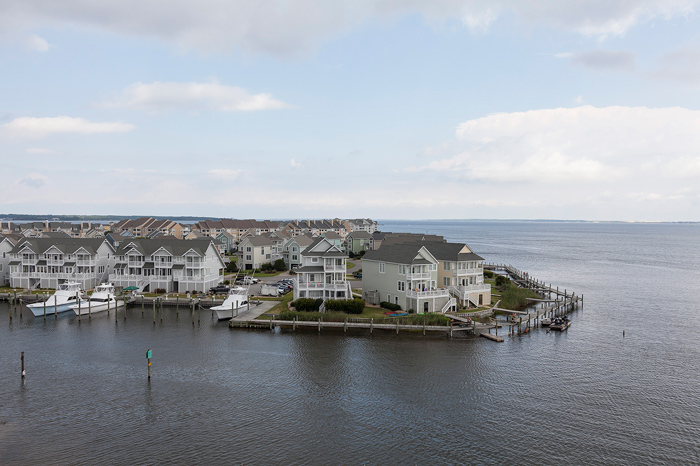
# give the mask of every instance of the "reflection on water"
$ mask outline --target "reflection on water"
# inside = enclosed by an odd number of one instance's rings
[[[699,350],[695,337],[699,257],[686,254],[700,246],[697,234],[678,225],[497,225],[467,223],[458,225],[413,224],[383,228],[396,231],[430,227],[456,240],[460,236],[490,261],[511,263],[537,277],[585,295],[585,307],[573,315],[574,326],[566,333],[535,331],[499,344],[477,338],[350,332],[230,330],[203,311],[201,322],[193,326],[189,315],[165,309],[162,324],[137,308],[129,310],[126,321],[102,314],[79,322],[76,317],[36,318],[15,315],[10,323],[8,305],[0,302],[0,464],[224,464],[602,464],[697,463]],[[19,352],[25,351],[27,378],[23,386],[19,374]],[[152,381],[148,384],[146,350],[153,349]]]

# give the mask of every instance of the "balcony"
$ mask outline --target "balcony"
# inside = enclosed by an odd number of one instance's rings
[[[332,283],[318,282],[295,282],[295,287],[299,290],[317,290],[342,291],[348,289],[348,281],[333,281]]]
[[[449,297],[449,290],[445,289],[436,289],[434,290],[422,291],[406,290],[406,298],[413,298],[417,299],[422,298],[436,298]]]
[[[481,267],[477,267],[477,268],[455,269],[453,269],[452,274],[455,277],[472,276],[483,275],[483,268]]]
[[[407,270],[406,276],[406,280],[429,280],[432,278],[432,274],[429,272],[408,272]]]

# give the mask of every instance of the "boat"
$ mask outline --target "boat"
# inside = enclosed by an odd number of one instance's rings
[[[248,289],[240,286],[233,286],[230,290],[228,296],[221,305],[211,307],[210,310],[215,311],[217,316],[218,320],[230,320],[241,311],[248,309]]]
[[[550,325],[550,329],[559,331],[563,331],[567,329],[568,329],[571,324],[571,321],[565,316],[563,317],[556,317]]]
[[[75,313],[76,315],[100,312],[124,307],[124,300],[117,300],[114,285],[108,283],[104,283],[97,286],[87,301],[79,304],[74,304],[70,307]]]
[[[552,319],[547,317],[542,317],[540,320],[540,325],[543,327],[548,327],[552,323]]]
[[[76,282],[68,282],[60,284],[53,294],[45,301],[26,305],[34,316],[40,316],[45,314],[52,314],[70,311],[72,305],[76,304],[79,300],[84,303],[85,299],[84,291],[80,288],[80,284]]]

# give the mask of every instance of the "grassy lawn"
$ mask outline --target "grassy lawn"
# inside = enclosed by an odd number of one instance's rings
[[[346,265],[346,269],[350,269],[355,267],[355,264],[351,262],[347,262]]]

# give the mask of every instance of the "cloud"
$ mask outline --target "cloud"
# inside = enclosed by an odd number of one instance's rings
[[[10,122],[1,126],[4,133],[11,136],[25,138],[39,138],[44,137],[50,134],[65,133],[72,133],[89,134],[104,133],[127,132],[136,129],[134,125],[118,122],[91,122],[82,118],[76,118],[65,116],[58,116],[56,117],[24,117],[16,118]]]
[[[240,169],[212,169],[207,172],[211,177],[218,179],[227,180],[233,180],[238,178],[244,171]]]
[[[28,148],[25,153],[32,154],[45,154],[43,155],[55,154],[56,152],[52,150],[44,148]]]
[[[675,188],[674,183],[700,170],[700,112],[681,108],[611,107],[600,108],[588,106],[574,108],[559,108],[510,113],[500,113],[464,122],[458,126],[456,134],[459,145],[458,153],[432,161],[428,164],[406,167],[406,173],[424,174],[431,172],[446,180],[481,183],[561,184],[587,186],[609,183],[620,183],[620,187],[630,186],[645,180],[659,186],[659,175],[668,181],[668,189]]]
[[[250,94],[243,88],[218,84],[217,82],[202,83],[192,82],[183,83],[171,82],[157,82],[146,84],[140,82],[131,85],[124,90],[121,97],[115,101],[106,103],[106,107],[124,108],[155,112],[173,110],[203,110],[226,111],[250,111],[289,108],[295,107],[275,99],[268,93]]]
[[[699,4],[698,0],[611,0],[604,2],[597,0],[579,0],[574,2],[530,0],[418,0],[407,1],[387,0],[291,0],[275,3],[274,7],[261,6],[259,0],[202,0],[195,2],[160,0],[104,0],[97,2],[81,0],[63,0],[59,2],[48,2],[44,0],[4,0],[0,5],[0,30],[14,29],[20,31],[37,27],[71,26],[102,30],[120,34],[155,38],[181,47],[209,52],[243,50],[249,52],[285,56],[295,55],[312,49],[329,37],[376,19],[391,20],[401,16],[419,14],[429,21],[442,20],[456,20],[475,32],[485,32],[500,16],[511,15],[526,23],[565,30],[588,36],[602,37],[623,34],[636,25],[657,18],[668,19],[678,15],[691,15]]]
[[[45,39],[41,37],[36,35],[32,35],[27,39],[26,44],[29,49],[38,52],[46,52],[52,47]]]
[[[663,55],[660,59],[656,70],[649,74],[653,77],[686,83],[695,85],[700,84],[700,47],[695,46],[669,52]]]
[[[20,179],[15,183],[18,185],[22,185],[31,188],[40,188],[44,186],[48,183],[48,178],[47,176],[35,173],[32,173]]]
[[[301,167],[301,163],[297,162],[293,157],[290,162],[290,165],[293,169]]]
[[[571,57],[571,63],[598,70],[625,71],[633,71],[635,67],[635,61],[636,57],[633,52],[623,51],[615,51],[596,50],[573,54]]]

